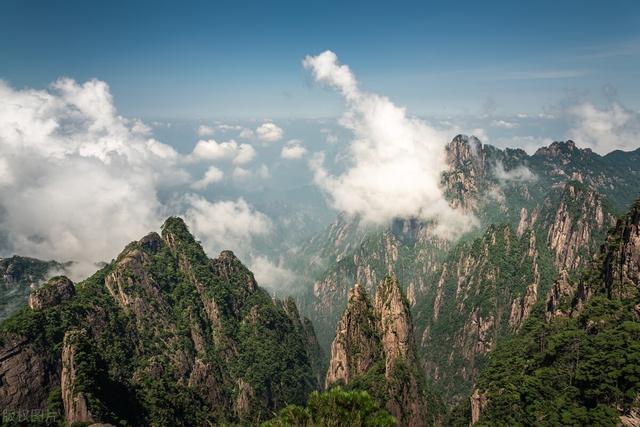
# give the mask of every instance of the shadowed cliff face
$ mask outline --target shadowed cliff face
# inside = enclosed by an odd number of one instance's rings
[[[303,403],[309,392],[318,388],[319,368],[322,364],[312,325],[300,317],[293,301],[276,302],[257,285],[251,272],[228,250],[215,259],[208,259],[180,218],[170,218],[163,226],[162,235],[154,233],[128,245],[116,260],[87,280],[74,286],[68,279],[61,277],[53,279],[30,295],[29,306],[2,323],[0,331],[0,407],[12,409],[53,409],[69,424],[76,422],[126,422],[145,425],[160,423],[192,425],[268,418],[273,411],[290,403]]]
[[[439,422],[442,415],[442,407],[435,395],[428,388],[416,357],[412,321],[408,303],[396,279],[386,277],[377,288],[374,301],[371,301],[363,286],[357,284],[350,290],[347,307],[337,326],[336,336],[331,347],[331,357],[326,378],[327,389],[334,384],[344,384],[348,387],[367,390],[397,418],[399,425],[431,425]]]

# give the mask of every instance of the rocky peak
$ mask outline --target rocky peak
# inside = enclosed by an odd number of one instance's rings
[[[155,232],[151,232],[146,236],[142,238],[139,242],[142,249],[148,252],[153,253],[157,253],[162,248],[163,242],[162,238]]]
[[[202,259],[206,259],[206,255],[200,245],[195,239],[189,230],[183,219],[179,217],[169,217],[162,226],[162,239],[175,254],[187,255],[187,257],[196,256]],[[186,251],[190,253],[182,253]]]
[[[458,134],[447,146],[447,153],[450,164],[464,164],[468,162],[476,162],[482,158],[482,143],[474,136],[468,137],[470,136]]]
[[[613,231],[607,239],[601,250],[603,255],[603,277],[608,294],[626,298],[636,295],[640,292],[640,198],[634,204],[628,214],[618,220]]]
[[[582,150],[576,147],[576,144],[571,139],[566,141],[555,141],[547,147],[541,147],[535,152],[534,156],[539,156],[551,158],[556,158],[560,157],[569,156],[573,154],[577,151],[585,151],[589,149]]]
[[[249,295],[253,294],[258,288],[254,276],[230,250],[226,250],[221,252],[218,258],[212,260],[213,269],[216,275],[228,281],[232,286],[232,291],[237,295],[236,302],[237,306],[240,307]]]
[[[574,271],[589,261],[597,249],[593,243],[599,240],[600,236],[604,236],[608,228],[613,225],[615,219],[608,209],[603,199],[594,188],[577,181],[569,181],[564,188],[556,212],[550,212],[548,237],[548,244],[555,256],[554,262],[556,267],[559,271],[565,270]]]
[[[51,307],[71,298],[75,295],[75,288],[73,282],[64,276],[59,276],[51,279],[41,287],[32,291],[29,296],[28,303],[29,307],[34,310],[38,310]]]
[[[447,145],[446,150],[447,162],[449,167],[447,171],[442,174],[442,183],[450,196],[453,207],[459,207],[472,210],[476,208],[477,200],[485,178],[485,154],[482,145],[478,139],[474,137],[468,137],[464,135],[458,135]]]
[[[349,292],[347,307],[336,328],[336,336],[331,347],[331,358],[326,378],[326,386],[328,387],[334,383],[341,381],[347,384],[355,377],[362,374],[372,367],[375,362],[381,358],[382,351],[377,326],[377,321],[372,304],[363,286],[356,284]]]
[[[22,310],[0,328],[0,408],[14,410],[47,409],[47,398],[58,389],[63,406],[57,414],[68,424],[117,420],[128,425],[147,425],[166,424],[167,418],[186,425],[255,423],[289,403],[302,404],[307,394],[318,387],[317,376],[322,362],[312,351],[319,350],[312,325],[301,319],[293,301],[288,301],[284,306],[273,302],[267,292],[258,287],[251,272],[229,251],[223,251],[217,259],[209,259],[180,218],[169,218],[163,226],[162,234],[152,233],[127,245],[117,259],[77,287],[83,291],[74,294],[74,283],[63,277],[55,278],[32,294],[30,304],[33,310]],[[68,298],[74,303],[59,304]]]
[[[401,290],[397,279],[393,278],[387,276],[378,287],[376,291],[374,308],[376,313],[379,317],[379,327],[383,350],[385,355],[386,363],[386,372],[391,372],[393,363],[398,359],[413,361],[415,357],[413,337],[413,329],[412,325],[409,305]]]
[[[422,371],[417,363],[411,317],[408,303],[397,280],[387,276],[377,287],[373,305],[369,299],[364,287],[357,284],[350,290],[347,308],[337,327],[336,336],[331,348],[331,358],[326,379],[327,388],[338,381],[346,383],[356,381],[365,374],[370,378],[366,381],[374,388],[370,390],[398,420],[399,425],[418,425],[429,424],[428,417],[435,417],[428,409],[434,402],[434,397],[426,393]]]

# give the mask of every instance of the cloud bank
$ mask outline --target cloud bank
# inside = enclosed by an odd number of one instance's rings
[[[360,215],[367,223],[386,223],[396,217],[413,217],[435,221],[437,235],[447,238],[455,237],[476,225],[475,217],[452,208],[444,198],[440,184],[440,174],[446,167],[444,145],[450,138],[419,119],[408,117],[404,108],[394,105],[388,98],[360,90],[356,78],[347,65],[339,64],[337,56],[332,51],[326,51],[317,56],[306,56],[302,65],[311,72],[316,80],[338,91],[346,100],[347,110],[340,123],[352,132],[354,137],[349,147],[350,166],[342,174],[335,176],[330,174],[324,166],[324,156],[318,153],[311,162],[316,184],[326,192],[335,208],[353,215]]]
[[[616,101],[604,108],[598,108],[590,102],[586,102],[568,109],[569,115],[575,122],[567,135],[581,146],[589,148],[602,155],[618,149],[628,151],[638,148],[638,140],[640,133],[640,113],[631,110]]]
[[[77,280],[95,272],[95,262],[111,260],[131,241],[159,228],[168,215],[183,215],[192,229],[210,250],[232,249],[249,254],[248,245],[254,235],[262,235],[270,230],[269,219],[253,209],[242,199],[212,203],[194,194],[183,195],[186,188],[202,189],[223,178],[222,171],[211,165],[200,180],[195,181],[182,167],[195,160],[227,159],[238,165],[248,163],[256,154],[250,145],[231,142],[199,141],[192,154],[185,156],[150,136],[151,129],[140,121],[126,119],[118,114],[107,84],[96,79],[81,84],[69,79],[60,79],[45,90],[15,90],[0,80],[0,237],[0,250],[7,255],[15,253],[45,259],[76,262],[72,277]],[[164,203],[159,194],[172,203]]]

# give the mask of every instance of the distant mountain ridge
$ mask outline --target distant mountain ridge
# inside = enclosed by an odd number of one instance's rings
[[[0,258],[0,321],[4,320],[17,309],[26,304],[30,291],[41,284],[52,275],[64,273],[71,263],[60,263],[56,261],[43,261],[38,259],[14,255],[7,258]]]
[[[519,149],[501,149],[481,143],[477,138],[458,135],[446,147],[449,168],[442,175],[443,188],[452,205],[471,213],[480,219],[481,226],[456,243],[434,237],[432,225],[412,219],[397,219],[389,226],[370,229],[361,226],[358,219],[342,215],[322,233],[318,234],[303,247],[294,263],[306,267],[299,274],[308,276],[308,294],[298,299],[302,309],[314,322],[320,343],[326,350],[332,340],[336,324],[346,304],[348,291],[354,282],[360,284],[372,294],[384,276],[389,274],[398,277],[411,304],[418,343],[418,354],[429,374],[449,401],[463,400],[476,377],[484,356],[495,347],[498,339],[517,330],[529,315],[534,304],[544,298],[560,274],[574,275],[588,264],[615,218],[633,202],[640,187],[640,149],[628,153],[615,152],[601,156],[588,149],[579,149],[573,141],[555,142],[531,155]]]

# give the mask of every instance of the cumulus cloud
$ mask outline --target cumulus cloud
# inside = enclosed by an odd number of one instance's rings
[[[189,175],[178,167],[178,153],[172,148],[148,137],[149,129],[138,121],[130,121],[118,115],[107,84],[96,79],[80,84],[70,79],[60,79],[47,90],[15,90],[0,81],[0,233],[6,235],[7,251],[46,259],[73,260],[77,268],[76,278],[93,272],[95,261],[110,260],[134,236],[140,236],[160,225],[162,208],[157,196],[158,189],[187,182]]]
[[[213,135],[215,131],[212,127],[205,125],[201,125],[196,129],[196,134],[199,136],[209,136]]]
[[[284,133],[283,129],[279,127],[275,124],[271,122],[266,122],[261,125],[255,130],[255,134],[259,140],[266,142],[274,142],[278,141],[282,138]]]
[[[196,194],[189,194],[184,197],[188,207],[184,214],[185,220],[193,233],[201,241],[207,253],[213,255],[225,249],[231,249],[241,257],[246,258],[251,251],[251,244],[254,237],[270,233],[273,225],[267,216],[254,209],[244,200],[211,202]]]
[[[82,84],[70,79],[60,79],[45,90],[16,90],[0,81],[0,234],[2,238],[2,255],[16,253],[40,258],[75,261],[72,277],[78,280],[96,271],[96,262],[112,260],[127,243],[159,228],[168,215],[185,215],[193,230],[206,241],[210,251],[237,247],[247,252],[253,236],[267,233],[271,227],[269,219],[249,206],[244,200],[211,202],[194,194],[182,195],[184,186],[191,184],[194,189],[201,189],[222,178],[222,172],[213,166],[209,167],[202,178],[194,183],[183,167],[187,162],[203,158],[227,158],[239,165],[253,158],[255,152],[250,145],[231,143],[209,143],[205,141],[188,156],[182,156],[171,147],[150,136],[151,129],[139,120],[129,120],[118,114],[107,84],[95,79]]]
[[[323,128],[319,131],[325,135],[325,139],[328,144],[334,144],[338,141],[338,137],[334,134],[332,130],[328,128]]]
[[[191,156],[191,161],[208,160],[231,160],[234,165],[242,165],[250,162],[255,157],[256,153],[255,149],[249,144],[244,143],[240,144],[233,140],[219,143],[212,139],[208,140],[201,140],[197,142]]]
[[[224,174],[221,170],[214,166],[210,166],[205,173],[202,179],[199,180],[192,183],[191,187],[195,189],[200,190],[204,189],[210,185],[210,184],[218,182],[222,180],[224,176]]]
[[[493,127],[507,129],[513,129],[518,127],[518,123],[506,121],[501,119],[499,120],[494,120],[491,122],[491,126]]]
[[[286,145],[282,147],[281,153],[281,157],[285,159],[299,159],[303,157],[307,152],[306,148],[302,145],[302,141],[296,139],[288,141]]]
[[[532,182],[537,180],[537,176],[525,165],[520,165],[512,169],[506,170],[502,162],[497,161],[495,165],[493,172],[495,177],[499,180],[505,182]]]
[[[582,146],[589,148],[602,155],[618,149],[627,151],[637,149],[640,145],[639,141],[640,129],[640,114],[627,108],[618,102],[614,102],[604,108],[599,108],[591,103],[586,102],[569,108],[568,113],[573,120],[573,125],[569,132],[568,136]]]
[[[251,259],[250,268],[254,275],[258,284],[265,287],[274,293],[274,297],[282,297],[278,294],[283,293],[289,295],[295,290],[296,275],[291,271],[283,266],[281,260],[277,263],[273,262],[266,257],[262,256],[256,256]]]
[[[246,128],[243,128],[238,135],[239,138],[244,139],[253,139],[255,135],[254,136],[254,132],[250,129]]]
[[[349,214],[360,215],[366,222],[385,223],[396,217],[413,217],[435,221],[437,234],[443,237],[454,237],[476,225],[475,218],[451,207],[444,198],[440,183],[440,174],[446,167],[444,146],[451,137],[436,130],[421,120],[407,116],[404,108],[397,107],[388,98],[360,90],[356,79],[348,66],[339,64],[337,56],[332,51],[326,51],[317,56],[307,56],[303,62],[304,67],[311,71],[317,81],[337,90],[345,99],[348,110],[339,122],[352,132],[354,138],[349,147],[350,165],[341,175],[331,175],[324,165],[324,157],[319,153],[311,161],[316,184],[327,193],[334,207]]]
[[[489,141],[489,137],[485,130],[482,128],[474,128],[471,133],[474,136],[484,143],[490,142]]]
[[[237,180],[243,180],[247,179],[252,176],[251,175],[251,171],[245,168],[239,167],[235,167],[232,173],[233,178]]]

